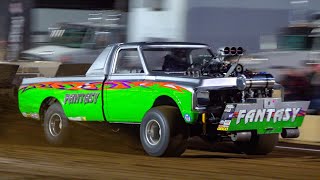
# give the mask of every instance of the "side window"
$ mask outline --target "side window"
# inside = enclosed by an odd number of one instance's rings
[[[140,58],[139,59],[139,54],[137,50],[138,49],[123,49],[119,51],[118,56],[116,61],[115,74],[122,74],[139,73],[144,73]]]

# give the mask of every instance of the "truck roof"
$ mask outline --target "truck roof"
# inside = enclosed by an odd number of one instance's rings
[[[119,43],[120,46],[125,46],[129,45],[136,46],[142,46],[142,48],[158,48],[156,47],[163,48],[165,47],[180,48],[178,47],[182,48],[184,47],[189,48],[187,47],[194,48],[208,48],[208,45],[206,44],[201,43],[187,42],[130,42],[126,43]]]
[[[105,48],[105,50],[101,53],[89,69],[86,74],[86,76],[104,75],[105,68],[104,67],[102,68],[101,66],[107,66],[106,62],[107,63],[110,63],[109,58],[106,59],[113,50],[113,49],[117,47],[134,46],[139,46],[142,48],[147,48],[145,49],[152,48],[192,48],[196,49],[199,48],[209,48],[208,45],[200,43],[186,42],[131,42],[127,43],[121,43],[111,44]]]

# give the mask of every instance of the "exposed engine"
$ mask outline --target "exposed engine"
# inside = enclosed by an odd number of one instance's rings
[[[251,98],[263,98],[272,97],[273,88],[275,81],[272,75],[267,73],[258,73],[247,70],[238,62],[240,58],[243,53],[243,49],[241,47],[237,48],[234,47],[230,48],[227,47],[219,50],[217,54],[213,59],[209,60],[204,59],[202,64],[194,64],[187,70],[187,75],[196,77],[207,76],[214,78],[237,77],[237,89],[229,89],[213,90],[209,90],[198,92],[197,97],[197,102],[198,106],[206,107],[207,112],[210,112],[211,114],[210,120],[218,122],[220,120],[216,118],[221,117],[226,104],[231,103],[241,103],[246,102],[246,99]],[[231,57],[236,60],[228,60]]]
[[[238,62],[240,58],[243,53],[243,48],[239,47],[238,48],[234,47],[230,48],[228,47],[223,48],[225,49],[219,49],[217,54],[215,54],[214,58],[210,59],[203,59],[203,63],[195,63],[190,66],[187,71],[187,75],[194,76],[209,76],[214,78],[229,77],[236,77],[244,73],[248,73],[250,71],[244,71],[244,67],[240,64]],[[234,58],[238,58],[236,62],[229,61],[226,59],[232,59],[230,58],[236,59]]]

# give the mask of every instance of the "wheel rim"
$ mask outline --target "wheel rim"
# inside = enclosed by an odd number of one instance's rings
[[[52,136],[57,136],[61,133],[62,127],[62,119],[60,115],[56,113],[52,115],[49,121],[49,131]]]
[[[160,142],[161,136],[161,129],[160,124],[155,120],[153,119],[151,120],[147,123],[145,131],[145,135],[147,142],[151,145],[156,145]]]

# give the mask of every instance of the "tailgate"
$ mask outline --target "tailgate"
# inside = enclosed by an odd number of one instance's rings
[[[256,130],[258,134],[281,133],[283,128],[296,128],[301,126],[310,102],[311,101],[298,101],[282,102],[280,98],[255,98],[247,99],[247,102],[243,103],[231,104],[227,104],[219,124],[217,130],[230,132],[235,131],[241,131]]]

